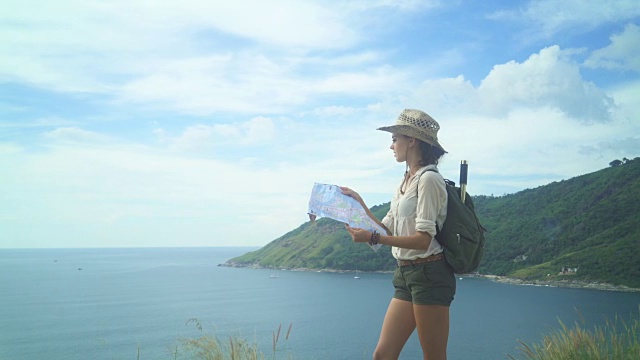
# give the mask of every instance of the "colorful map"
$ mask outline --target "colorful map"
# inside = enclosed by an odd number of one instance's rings
[[[343,194],[337,185],[324,184],[314,183],[309,204],[308,213],[312,222],[317,217],[327,217],[348,224],[352,227],[365,229],[370,231],[374,230],[382,234],[386,234],[385,230],[368,216],[361,204],[351,197]],[[375,251],[380,247],[380,243],[372,247]]]

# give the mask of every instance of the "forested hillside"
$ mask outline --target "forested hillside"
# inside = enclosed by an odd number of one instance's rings
[[[610,167],[589,174],[504,196],[474,196],[474,201],[478,215],[484,227],[488,229],[485,258],[478,272],[484,274],[504,275],[526,279],[542,279],[549,280],[570,279],[618,284],[640,288],[640,158],[613,163]],[[393,269],[395,263],[387,246],[375,253],[366,245],[353,243],[341,223],[328,219],[321,219],[314,223],[308,222],[270,243],[261,249],[230,260],[224,265],[264,267],[375,271]],[[388,211],[389,203],[371,208],[379,219]]]
[[[636,159],[589,174],[500,197],[479,196],[474,198],[477,211],[483,223],[490,231],[487,235],[487,248],[481,272],[532,279],[551,278],[574,278],[590,281],[601,281],[640,288],[640,159]],[[557,275],[565,268],[564,275]]]

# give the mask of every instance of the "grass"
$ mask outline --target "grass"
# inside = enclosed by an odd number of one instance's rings
[[[209,335],[204,335],[200,337],[191,339],[181,339],[178,344],[172,352],[174,360],[262,360],[293,359],[291,354],[286,353],[286,342],[289,338],[293,324],[291,323],[288,328],[284,341],[281,341],[281,337],[282,325],[280,324],[277,330],[272,333],[272,353],[265,353],[259,349],[256,342],[251,343],[237,336],[231,336],[227,339],[222,340],[215,336]],[[196,319],[190,319],[186,324],[194,323],[198,330],[202,331],[202,324]]]
[[[602,326],[597,326],[590,330],[586,329],[577,322],[573,328],[569,328],[560,321],[561,329],[554,333],[545,337],[541,343],[529,345],[522,342],[520,348],[522,359],[531,360],[635,360],[640,359],[640,324],[638,319],[633,319],[628,323],[616,317],[613,322],[608,321]],[[510,359],[517,359],[510,355]]]
[[[509,359],[540,360],[635,360],[640,359],[640,320],[632,318],[628,323],[617,317],[612,321],[608,321],[603,325],[588,329],[584,327],[585,319],[575,323],[574,327],[570,328],[560,321],[561,328],[552,334],[545,336],[540,343],[528,344],[520,341],[520,356],[517,358],[511,355],[507,355]],[[293,324],[289,325],[285,335],[281,337],[283,329],[281,323],[276,330],[272,332],[272,342],[271,351],[264,352],[260,350],[256,342],[251,343],[238,336],[231,336],[227,339],[223,339],[210,335],[204,335],[197,338],[187,339],[181,339],[172,351],[173,360],[293,360],[294,356],[286,351],[286,343],[289,339]],[[198,319],[189,319],[186,324],[194,323],[198,330],[202,331],[202,327]],[[140,360],[140,350],[136,359]]]

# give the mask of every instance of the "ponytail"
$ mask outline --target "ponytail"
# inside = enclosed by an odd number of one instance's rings
[[[437,165],[439,160],[444,154],[444,150],[441,149],[426,142],[419,140],[420,148],[421,155],[420,166]]]

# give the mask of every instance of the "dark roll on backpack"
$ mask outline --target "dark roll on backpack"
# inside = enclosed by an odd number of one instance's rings
[[[461,198],[461,188],[455,186],[455,183],[449,180],[445,180],[446,189],[448,197],[447,204],[447,216],[441,230],[436,224],[437,233],[435,237],[444,248],[445,259],[453,269],[455,273],[461,274],[470,273],[476,271],[479,266],[484,254],[484,247],[485,243],[484,232],[486,231],[480,223],[475,213],[473,202],[470,195],[466,194],[464,204]],[[434,168],[425,171],[437,172]]]

